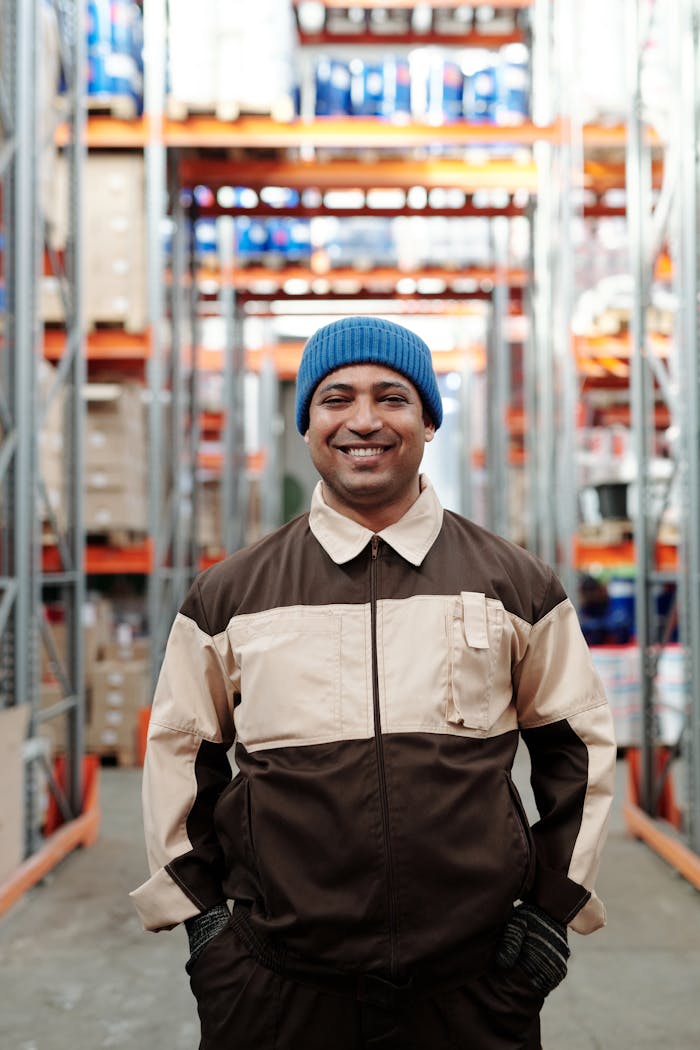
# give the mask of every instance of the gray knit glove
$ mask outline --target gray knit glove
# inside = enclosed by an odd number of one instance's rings
[[[515,908],[506,923],[496,955],[496,964],[504,969],[511,969],[517,962],[527,974],[535,988],[544,996],[553,990],[567,974],[567,961],[570,955],[567,939],[566,926],[553,919],[545,912],[533,904],[524,903]]]
[[[225,904],[221,903],[185,921],[185,927],[189,938],[190,956],[188,966],[192,965],[211,940],[228,925],[230,918],[230,913],[228,908]]]

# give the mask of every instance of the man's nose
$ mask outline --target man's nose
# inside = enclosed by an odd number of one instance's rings
[[[359,398],[354,402],[353,410],[347,423],[350,429],[358,433],[364,434],[373,432],[381,428],[382,424],[375,401],[371,398]]]

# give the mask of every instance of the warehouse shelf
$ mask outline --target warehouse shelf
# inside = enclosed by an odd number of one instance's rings
[[[101,820],[101,813],[99,797],[99,760],[94,756],[83,756],[83,805],[80,814],[65,823],[54,823],[39,849],[26,859],[15,872],[0,884],[0,916],[9,909],[29,890],[36,885],[71,852],[79,847],[87,847],[95,843],[98,837]]]
[[[499,0],[495,3],[491,0],[470,0],[471,8],[488,7],[495,7],[505,10],[528,10],[534,6],[535,0]],[[370,10],[374,8],[381,8],[395,10],[416,8],[416,0],[361,0],[356,6],[362,9]],[[453,9],[462,6],[462,0],[432,0],[429,6],[435,9]],[[321,0],[323,7],[328,10],[335,9],[345,9],[348,5],[342,0]],[[295,0],[295,4],[298,4],[299,0]]]
[[[210,187],[235,184],[253,187],[273,186],[294,189],[409,189],[417,185],[425,189],[460,189],[470,192],[500,189],[510,192],[535,188],[535,165],[529,160],[501,159],[466,165],[464,160],[437,156],[425,161],[408,158],[341,158],[330,161],[319,160],[311,161],[281,157],[273,160],[183,156],[177,165],[180,186],[192,188],[200,184]],[[432,141],[437,140],[436,129],[431,129]],[[438,139],[442,141],[442,127]]]
[[[87,542],[85,549],[84,567],[87,575],[149,574],[153,563],[153,541],[148,538],[135,540],[127,546],[116,543]],[[44,572],[55,572],[60,570],[60,559],[58,549],[48,543],[42,549],[42,563]]]
[[[427,31],[417,37],[406,32],[387,32],[375,33],[368,31],[357,33],[342,33],[325,30],[317,32],[299,31],[300,44],[307,48],[315,47],[342,46],[364,47],[373,46],[405,46],[410,38],[411,46],[428,46],[495,49],[513,43],[524,43],[527,38],[524,31],[516,29],[511,32],[496,34],[469,31],[457,36],[449,32]]]
[[[634,569],[636,562],[636,550],[634,542],[630,540],[615,544],[598,545],[580,540],[577,536],[573,539],[573,561],[576,568],[582,571],[609,569]],[[659,542],[655,548],[655,566],[658,571],[678,571],[678,546]]]
[[[197,149],[227,148],[268,149],[297,149],[302,147],[360,149],[388,149],[405,150],[418,147],[485,145],[511,146],[531,146],[544,140],[555,141],[561,136],[561,129],[556,125],[541,127],[528,122],[517,125],[498,125],[457,120],[452,123],[434,124],[411,122],[403,124],[365,116],[317,117],[309,121],[298,119],[288,122],[281,122],[265,116],[244,115],[229,123],[208,115],[194,114],[180,121],[165,118],[162,131],[166,147]]]
[[[229,148],[297,148],[304,144],[317,147],[388,148],[404,149],[434,143],[462,145],[479,144],[529,146],[542,141],[561,142],[566,132],[566,125],[560,122],[545,126],[536,125],[529,121],[519,125],[502,125],[471,123],[461,120],[448,124],[436,125],[411,122],[403,125],[372,117],[317,117],[311,121],[294,120],[289,122],[274,121],[270,117],[246,115],[231,121],[222,121],[213,115],[193,114],[181,120],[140,117],[129,120],[94,114],[88,116],[86,126],[86,144],[90,149],[145,150],[152,133],[163,137],[166,145],[190,148],[224,147]],[[627,140],[626,125],[587,124],[582,129],[583,144],[587,150],[598,149],[624,148]],[[58,146],[67,145],[68,126],[58,125],[55,137]],[[658,134],[652,129],[646,128],[647,142],[655,148],[661,145]],[[602,156],[597,162],[602,167],[606,167],[606,158]]]
[[[349,268],[317,269],[300,266],[292,266],[277,270],[266,267],[251,266],[227,271],[215,270],[200,270],[197,281],[201,293],[214,295],[223,287],[234,288],[240,300],[268,298],[274,299],[334,296],[340,298],[367,296],[427,297],[489,298],[495,287],[505,284],[512,293],[520,293],[528,286],[528,274],[523,270],[513,268],[504,272],[496,268],[474,267],[452,270],[440,267],[428,267],[417,270],[404,270],[391,267],[380,267],[365,271]]]
[[[110,115],[93,115],[88,116],[86,126],[86,144],[89,149],[142,150],[147,146],[151,132],[151,123],[145,116],[128,120],[116,118]],[[66,146],[68,131],[66,125],[60,124],[56,131],[55,140],[59,147]]]
[[[105,328],[88,333],[85,338],[85,352],[87,360],[93,362],[103,361],[108,362],[143,362],[150,356],[150,336],[149,332],[139,333],[132,333],[123,329]],[[61,358],[65,344],[65,334],[62,330],[47,328],[44,332],[44,357],[50,361],[57,361]]]

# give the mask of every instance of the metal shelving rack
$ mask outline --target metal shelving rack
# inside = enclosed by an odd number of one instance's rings
[[[83,808],[83,738],[84,704],[81,615],[84,603],[83,539],[81,521],[83,362],[80,299],[80,224],[78,203],[83,137],[81,100],[83,32],[82,5],[76,0],[57,0],[50,6],[24,0],[4,0],[2,12],[3,45],[0,105],[5,139],[2,152],[3,248],[5,299],[0,405],[2,506],[0,632],[2,636],[3,673],[0,686],[2,706],[28,705],[29,727],[25,749],[25,852],[28,859],[39,854],[44,844],[45,799],[42,786],[45,782],[62,823],[78,820]],[[39,65],[44,33],[50,29],[56,36],[65,89],[61,117],[67,127],[68,208],[66,253],[62,260],[48,251],[40,190],[42,158],[56,127],[40,107],[39,87],[47,69]],[[37,297],[43,252],[48,252],[64,306],[64,342],[49,390],[41,388],[38,372],[42,343]],[[53,509],[42,473],[38,436],[47,413],[57,402],[61,405],[63,465],[61,512]],[[60,701],[42,708],[39,667],[42,646],[60,690]],[[41,735],[41,726],[62,723],[62,774],[58,776]],[[65,652],[58,648],[43,607],[47,599],[61,602],[66,622]],[[42,517],[58,550],[58,566],[50,574],[42,568]]]
[[[700,2],[689,0],[665,8],[666,17],[674,17],[673,38],[678,47],[673,73],[678,108],[669,117],[664,179],[655,207],[651,187],[651,158],[644,117],[641,84],[644,48],[649,30],[649,8],[636,0],[628,0],[628,75],[630,107],[628,124],[627,169],[628,216],[633,287],[631,386],[633,435],[638,471],[638,496],[634,521],[637,626],[642,723],[638,804],[629,803],[626,813],[631,830],[643,837],[700,888],[700,680],[697,667],[700,650],[700,383],[698,329],[699,260],[698,255],[698,217],[700,118],[698,63],[700,56]],[[657,587],[668,581],[676,583],[678,627],[685,667],[683,727],[678,739],[670,745],[659,740],[658,664],[672,628],[675,608],[660,625],[653,606]],[[661,515],[669,497],[670,481],[662,493],[652,471],[651,436],[654,432],[654,403],[660,396],[667,403],[675,436],[672,479],[679,484],[680,538],[677,572],[661,572],[657,567],[656,553]],[[666,363],[659,357],[649,339],[647,316],[656,255],[665,242],[670,248],[678,310],[671,353]],[[675,774],[679,783],[677,812],[669,810],[668,792]]]
[[[533,120],[542,125],[560,124],[561,133],[557,141],[542,140],[533,147],[538,173],[538,191],[532,217],[532,268],[534,284],[530,298],[532,325],[525,362],[526,458],[528,477],[528,546],[556,569],[570,597],[576,601],[576,579],[573,563],[573,538],[576,528],[576,491],[573,471],[577,390],[576,362],[572,350],[570,330],[574,291],[572,224],[579,208],[574,190],[574,165],[581,167],[580,142],[581,128],[576,121],[571,71],[575,66],[575,9],[571,2],[555,3],[550,0],[537,0],[534,9],[533,42]]]
[[[169,164],[169,156],[163,137],[163,120],[165,109],[167,0],[147,0],[144,4],[144,103],[149,129],[145,148],[150,340],[147,373],[149,400],[149,533],[152,545],[151,567],[148,578],[148,628],[152,646],[152,677],[154,686],[170,626],[197,568],[194,515],[194,459],[196,455],[197,423],[194,407],[196,380],[196,350],[193,337],[189,346],[183,341],[189,327],[194,328],[187,307],[192,290],[188,275],[183,216],[179,200],[179,190],[171,174],[177,167]],[[164,232],[169,200],[175,218],[169,290],[165,280],[166,263]]]

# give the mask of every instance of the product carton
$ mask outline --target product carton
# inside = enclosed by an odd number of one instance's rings
[[[29,717],[29,708],[27,703],[19,706],[0,710],[0,797],[2,801],[0,808],[0,884],[13,874],[22,862],[24,855],[24,772],[23,749]]]

